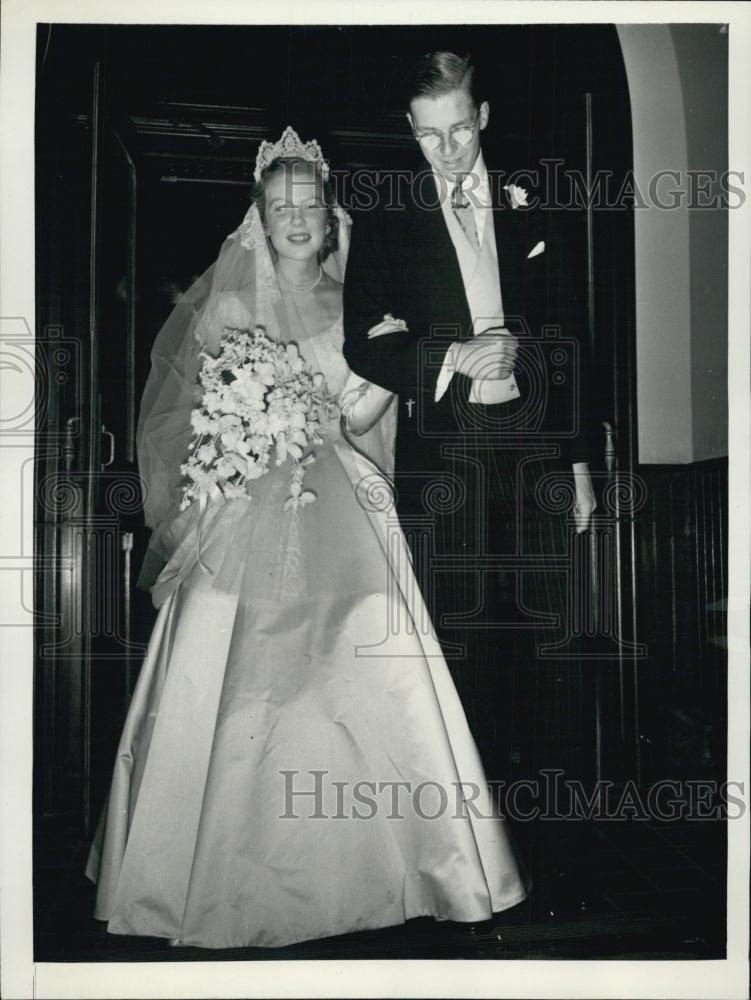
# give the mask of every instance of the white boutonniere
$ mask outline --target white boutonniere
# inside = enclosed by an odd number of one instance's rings
[[[528,207],[528,195],[527,190],[514,184],[504,185],[504,188],[508,193],[512,209],[516,209],[520,207]]]

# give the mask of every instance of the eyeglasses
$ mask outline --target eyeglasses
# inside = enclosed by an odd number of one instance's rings
[[[472,141],[477,125],[479,117],[479,110],[472,123],[459,125],[454,127],[449,130],[449,134],[452,140],[456,145],[463,146],[467,146]],[[425,150],[432,152],[438,151],[443,141],[443,134],[436,131],[431,131],[420,134],[415,133],[415,137]]]

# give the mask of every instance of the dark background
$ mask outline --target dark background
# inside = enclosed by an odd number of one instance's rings
[[[133,587],[147,536],[140,517],[134,449],[135,422],[152,342],[178,294],[215,259],[221,241],[243,220],[258,144],[292,124],[304,139],[317,138],[335,171],[401,169],[417,162],[400,88],[406,66],[429,49],[468,50],[483,69],[492,118],[483,136],[484,157],[497,170],[535,169],[541,158],[561,159],[565,170],[613,171],[615,191],[632,165],[629,92],[616,31],[609,25],[306,27],[39,25],[38,34],[36,153],[38,328],[40,370],[46,380],[46,407],[40,418],[38,552],[61,570],[39,572],[36,604],[49,616],[39,629],[35,673],[35,761],[37,958],[127,958],[150,944],[110,941],[90,918],[94,889],[81,879],[83,861],[107,788],[121,724],[155,614],[148,598]],[[512,774],[559,760],[576,773],[645,789],[659,778],[723,780],[725,767],[726,462],[638,467],[635,448],[633,216],[627,200],[610,210],[568,213],[571,250],[589,271],[590,331],[604,418],[612,428],[611,466],[640,476],[647,490],[643,508],[613,517],[611,582],[616,643],[591,643],[589,659],[542,665],[519,675],[519,696],[530,721],[508,765]],[[572,823],[556,832],[530,827],[518,831],[539,888],[528,909],[516,918],[517,955],[606,954],[672,949],[693,958],[723,950],[723,842],[719,823],[689,827],[678,847],[662,825],[652,840],[633,822],[621,834]],[[394,940],[376,936],[364,955],[393,957]],[[354,956],[358,946],[343,943],[340,957]],[[685,850],[704,837],[695,857]],[[644,658],[623,642],[643,645]]]

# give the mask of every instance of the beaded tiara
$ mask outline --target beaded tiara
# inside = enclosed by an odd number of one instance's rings
[[[280,157],[289,158],[298,157],[318,165],[325,180],[328,176],[328,165],[325,160],[319,143],[315,140],[303,143],[299,136],[289,124],[284,130],[280,138],[275,144],[265,140],[261,142],[255,164],[254,177],[256,181],[260,180],[262,170],[275,159]]]

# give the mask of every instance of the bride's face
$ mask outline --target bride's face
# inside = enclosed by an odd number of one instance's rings
[[[320,186],[314,173],[306,170],[286,169],[276,173],[267,181],[264,191],[266,228],[273,247],[280,256],[303,261],[318,254],[323,244],[326,233],[327,213]]]

